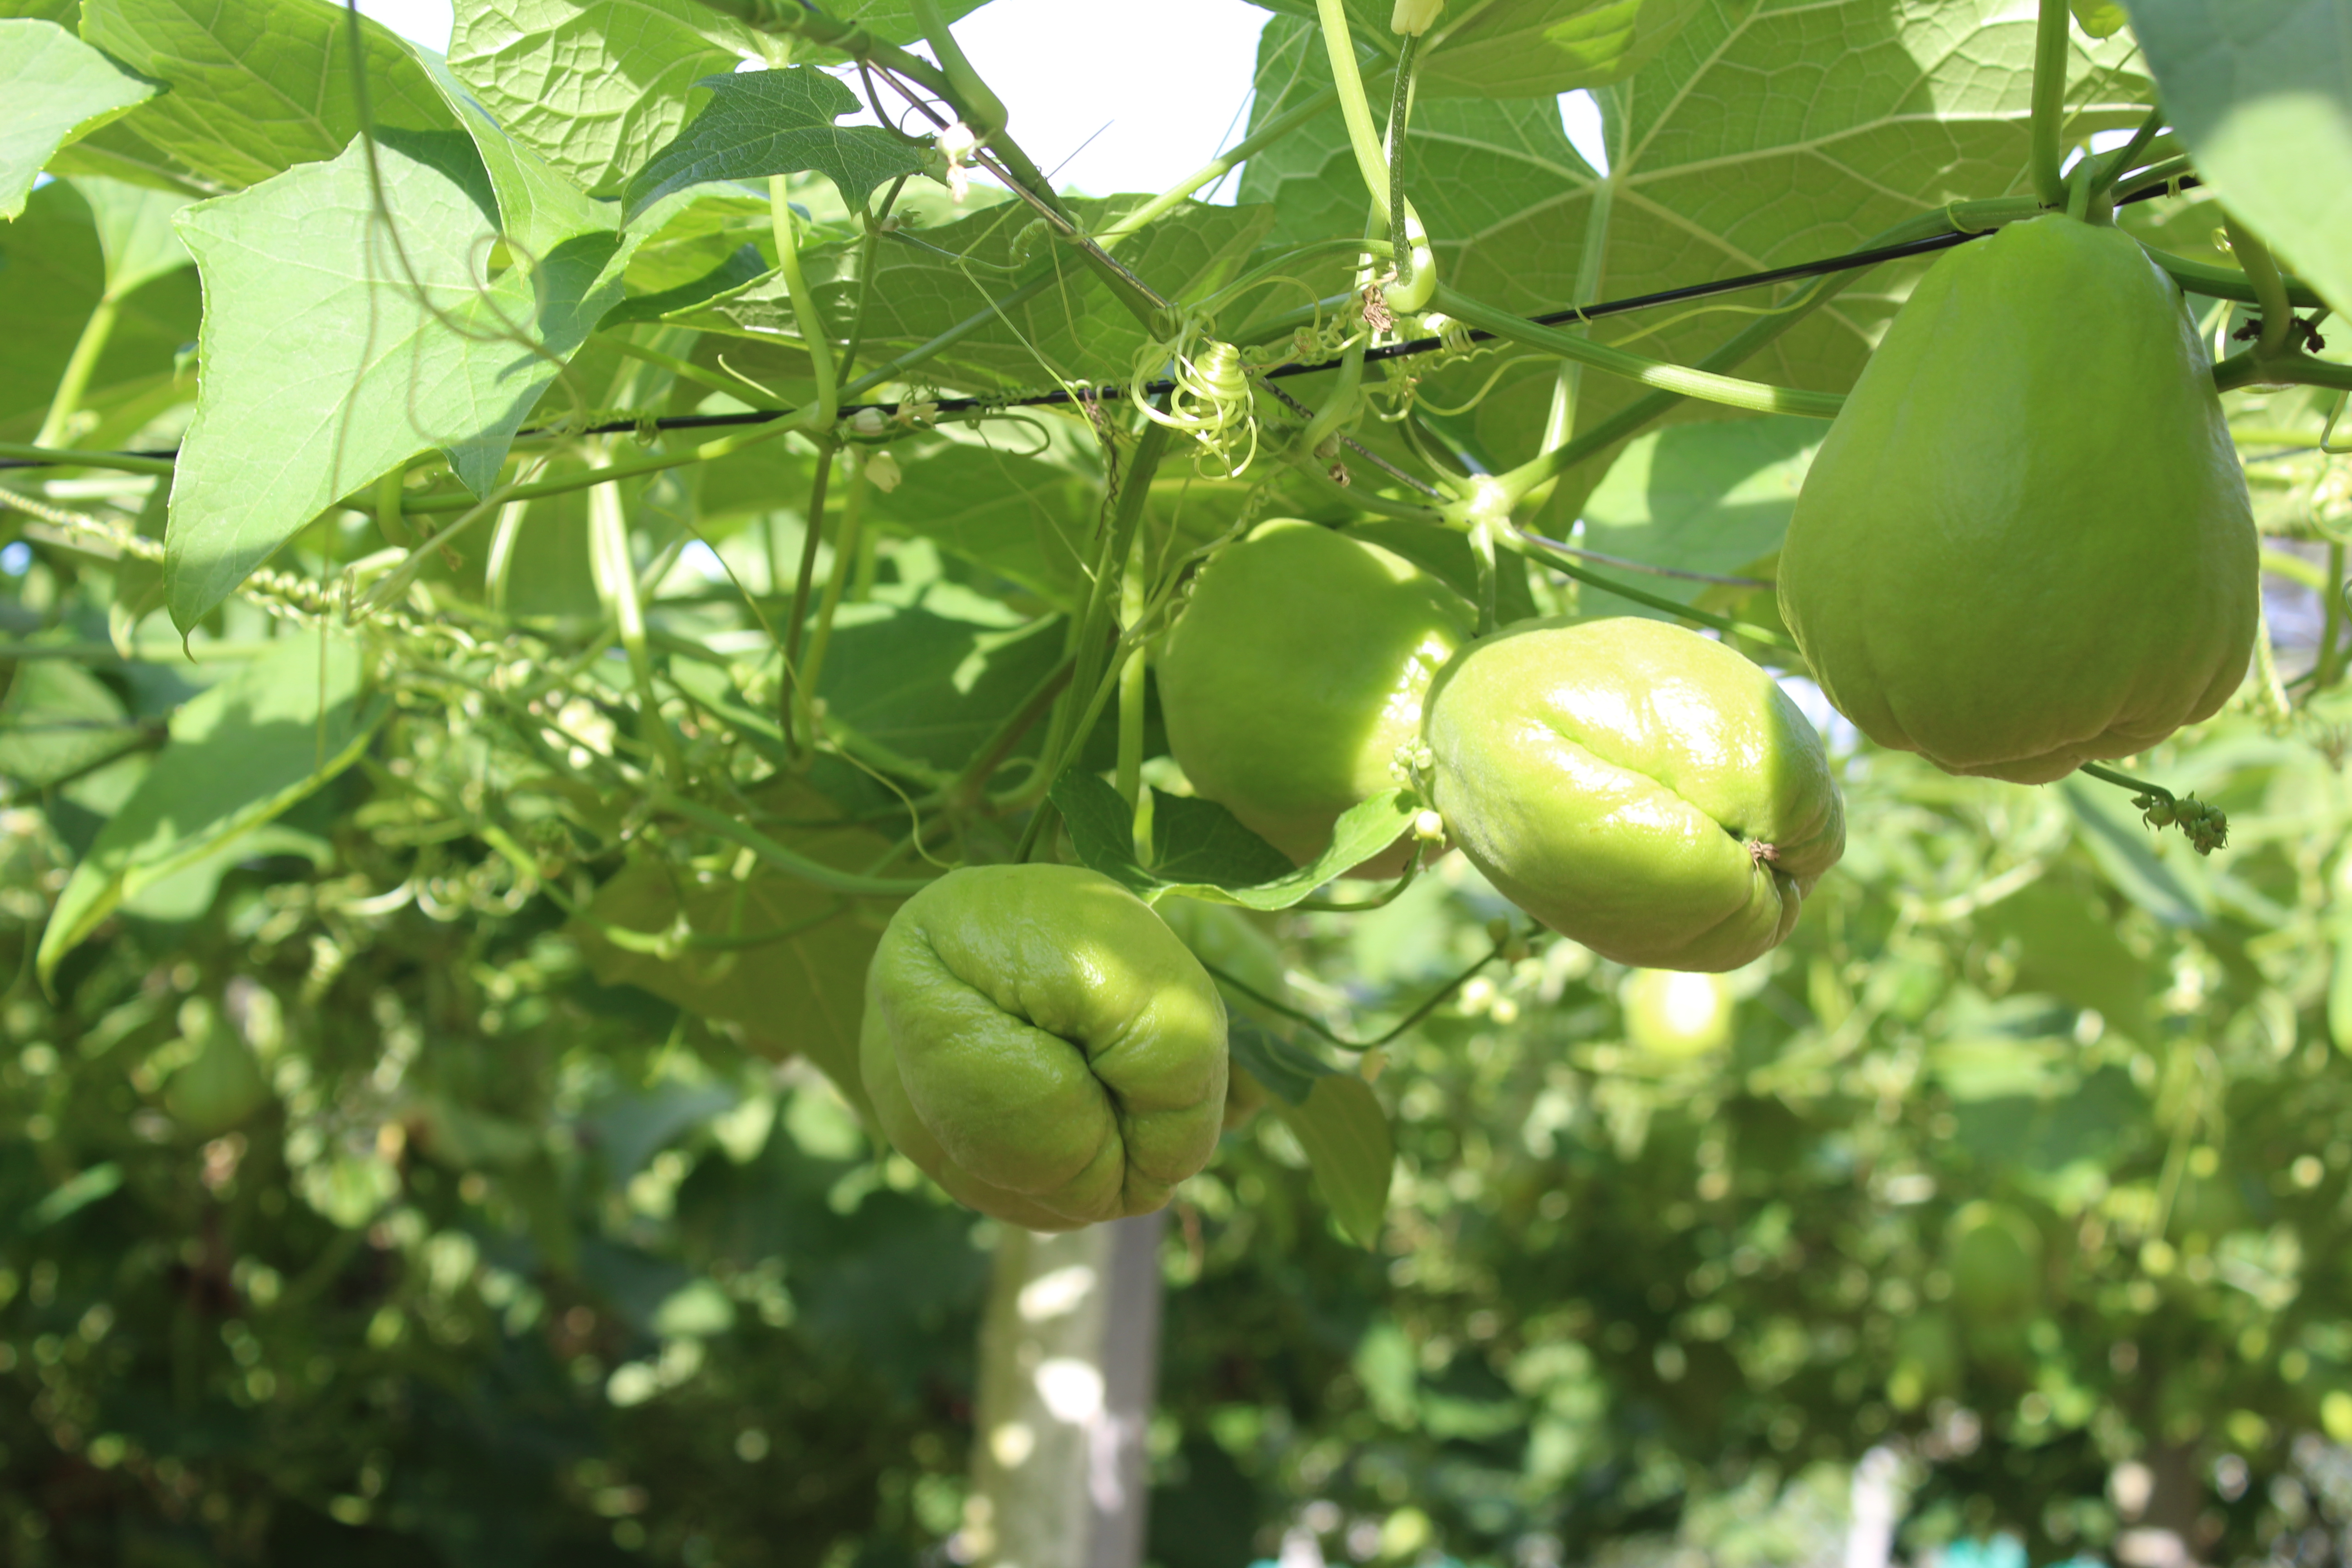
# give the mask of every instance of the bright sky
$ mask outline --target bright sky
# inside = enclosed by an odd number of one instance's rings
[[[1246,110],[1258,35],[1269,14],[1244,0],[1184,0],[1182,26],[1171,26],[1169,8],[1154,0],[994,0],[956,25],[956,35],[976,68],[1012,110],[1012,129],[1025,150],[1062,184],[1093,194],[1165,190],[1210,160],[1236,133]],[[361,10],[412,39],[446,53],[452,23],[450,0],[360,0]],[[1579,92],[1562,100],[1570,138],[1591,158],[1599,153],[1599,114],[1587,95]]]

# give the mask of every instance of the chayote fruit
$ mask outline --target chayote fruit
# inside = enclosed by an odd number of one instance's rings
[[[1221,552],[1203,569],[1159,658],[1159,685],[1171,753],[1198,794],[1224,805],[1245,825],[1303,865],[1328,847],[1336,818],[1363,799],[1397,784],[1396,752],[1418,737],[1423,695],[1433,675],[1475,631],[1475,611],[1452,589],[1386,549],[1309,523],[1276,519]],[[1362,870],[1381,875],[1401,870],[1412,847],[1410,837]]]
[[[2210,379],[2208,357],[2177,289],[2126,234],[2053,215],[2016,225],[1939,259],[1899,313],[1826,437],[1797,502],[1779,565],[1780,607],[1830,700],[1876,743],[1920,752],[1947,771],[2032,784],[2055,780],[2086,761],[2130,755],[2220,709],[2245,676],[2258,615],[2257,545],[2242,469]]]
[[[1577,623],[1533,622],[1468,648],[1438,676],[1429,697],[1425,736],[1434,757],[1434,803],[1454,841],[1501,893],[1538,920],[1608,958],[1640,967],[1709,972],[1735,969],[1776,946],[1796,924],[1802,898],[1843,851],[1843,809],[1817,733],[1766,672],[1725,646],[1663,622],[1629,617]]]
[[[891,919],[868,969],[860,1069],[883,1131],[895,1147],[966,1205],[1036,1231],[1065,1230],[1156,1209],[1211,1157],[1219,1138],[1227,1089],[1226,1020],[1217,991],[1202,965],[1149,907],[1108,879],[1077,867],[1024,865],[959,868],[912,896]]]

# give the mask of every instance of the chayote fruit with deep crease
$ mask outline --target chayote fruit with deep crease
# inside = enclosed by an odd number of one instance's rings
[[[2127,235],[2053,214],[2012,226],[1939,259],[1902,309],[1827,436],[1797,501],[1778,570],[1780,609],[1830,700],[1876,743],[1920,752],[1947,771],[2032,784],[2053,781],[2085,762],[2135,754],[2219,709],[2244,679],[2258,618],[2257,544],[2243,477],[2199,335],[2176,288]]]
[[[1100,874],[1071,866],[1022,865],[959,868],[911,897],[891,919],[868,970],[860,1054],[861,1075],[883,1131],[895,1147],[968,1206],[1036,1231],[1062,1230],[1155,1210],[1212,1156],[1220,1134],[1227,1094],[1226,1021],[1219,994],[1201,963],[1146,904]]]
[[[1424,693],[1433,676],[1475,631],[1475,611],[1459,594],[1389,550],[1314,524],[1275,519],[1208,563],[1163,646],[1157,672],[1171,751],[1197,794],[1223,805],[1245,825],[1303,865],[1329,846],[1334,823],[1348,808],[1398,783],[1396,751],[1417,738]],[[1409,837],[1360,871],[1377,876],[1401,870],[1414,847]]]
[[[1706,972],[1736,969],[1774,947],[1793,930],[1805,894],[1843,852],[1843,811],[1817,732],[1769,674],[1724,645],[1662,622],[1629,617],[1579,622],[1532,622],[1465,649],[1431,687],[1425,736],[1434,757],[1433,800],[1454,842],[1502,894],[1537,919],[1606,957],[1637,967]]]

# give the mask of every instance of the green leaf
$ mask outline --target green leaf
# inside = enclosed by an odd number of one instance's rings
[[[62,659],[27,659],[18,664],[0,706],[0,773],[33,790],[42,790],[140,746],[149,735],[146,728],[129,720],[113,690],[78,663]]]
[[[1825,430],[1820,422],[1788,416],[1684,426],[1645,434],[1630,443],[1584,503],[1582,546],[1603,554],[1649,564],[1721,575],[1740,575],[1778,552],[1801,482]],[[1589,614],[1658,616],[1662,613],[1588,587],[1581,607]],[[1642,575],[1633,579],[1652,591],[1689,604],[1709,590],[1706,583]]]
[[[127,119],[104,125],[62,149],[49,160],[48,171],[58,175],[95,175],[192,196],[223,195],[228,187],[187,170],[132,128]]]
[[[1621,298],[1838,254],[1949,202],[2018,189],[2028,159],[2034,14],[2000,0],[1967,0],[1906,10],[1871,0],[1710,0],[1635,78],[1598,93],[1612,168],[1602,177],[1566,141],[1556,100],[1432,100],[1416,110],[1410,137],[1409,181],[1449,284],[1520,314],[1557,310],[1576,300],[1596,195],[1610,192],[1598,295]],[[1239,199],[1274,205],[1277,244],[1359,233],[1366,197],[1336,110],[1249,162]],[[1534,455],[1553,395],[1554,363],[1491,353],[1426,373],[1420,395],[1440,407],[1465,403],[1500,372],[1495,393],[1445,426],[1487,468],[1509,468]],[[1848,388],[1922,263],[1875,270],[1738,372],[1768,383],[1832,392]],[[1732,335],[1780,296],[1763,290],[1592,324],[1592,336],[1656,358],[1691,363]],[[2120,37],[2091,47],[2077,39],[2069,69],[2070,134],[2136,124],[2153,96],[2147,82],[2125,67],[2132,45]],[[1319,41],[1304,24],[1277,16],[1262,44],[1258,124],[1293,77],[1292,99],[1328,79]],[[1580,374],[1577,427],[1586,429],[1643,394],[1633,384],[1589,370]],[[1605,460],[1596,457],[1563,484],[1552,516],[1570,518]],[[1348,287],[1344,267],[1300,270],[1327,296]],[[1682,417],[1716,419],[1724,410],[1685,403]]]
[[[894,233],[880,248],[864,327],[867,359],[918,346],[989,308],[1035,271],[1048,268],[1055,283],[1037,297],[1003,311],[925,366],[924,375],[944,382],[1024,386],[1049,381],[1049,371],[1077,380],[1124,382],[1149,340],[1143,329],[1070,247],[1049,240],[1026,208],[1007,204],[929,230]],[[1170,299],[1195,300],[1232,279],[1276,219],[1264,208],[1186,204],[1119,247],[1118,259]],[[774,342],[797,342],[797,324],[782,283],[772,278],[673,320],[701,328]],[[808,279],[828,321],[845,324],[857,311],[859,244],[813,246],[803,258]],[[1126,196],[1069,203],[1082,226],[1100,231],[1146,198]]]
[[[2046,994],[2099,1012],[2108,1027],[2144,1042],[2150,1041],[2147,1004],[2152,976],[2148,964],[2124,942],[2102,902],[2047,878],[1995,904],[1979,916],[1979,925],[1997,941],[2007,938],[2016,941],[2017,989]]]
[[[491,489],[511,438],[561,367],[619,295],[621,273],[635,238],[599,227],[568,236],[563,191],[505,158],[493,172],[538,262],[489,276],[490,242],[498,232],[476,149],[456,135],[375,150],[384,209],[402,237],[398,248],[383,244],[364,147],[183,212],[179,227],[202,268],[207,298],[201,353],[206,371],[173,482],[167,568],[173,617],[185,630],[326,506],[419,453],[438,447],[475,495]]]
[[[631,216],[659,197],[698,184],[763,178],[814,170],[830,179],[852,210],[866,207],[873,187],[887,180],[921,173],[920,149],[877,127],[837,127],[836,120],[860,108],[856,96],[839,80],[810,66],[706,78],[696,85],[710,89],[711,102],[629,181],[625,203]]]
[[[21,212],[35,178],[60,147],[117,118],[154,95],[156,85],[142,80],[58,24],[46,20],[0,18],[0,100],[10,106],[5,119],[0,119],[0,219],[15,219]]]
[[[865,975],[889,910],[868,900],[848,901],[805,882],[761,870],[741,884],[640,858],[600,888],[589,915],[574,926],[592,970],[603,984],[633,984],[704,1017],[735,1023],[763,1050],[806,1055],[871,1121],[856,1057]],[[888,842],[863,827],[837,827],[778,833],[794,848],[829,865],[862,871],[888,851]],[[774,942],[740,948],[691,948],[679,942],[670,953],[631,951],[613,942],[606,926],[658,937],[695,934],[725,939],[782,932]],[[767,803],[781,815],[812,817],[826,812],[820,797],[798,792]]]
[[[2160,835],[2147,827],[2119,788],[2074,776],[2060,781],[2056,787],[2075,819],[2079,839],[2109,883],[2167,925],[2195,930],[2209,923],[2212,901],[2208,875],[2184,840],[2173,834]]]
[[[1415,92],[1424,98],[1469,96],[1500,98],[1551,95],[1621,80],[1657,54],[1699,7],[1699,0],[1459,0],[1424,38],[1414,79]],[[1359,43],[1392,50],[1391,0],[1348,0],[1352,34]],[[1255,0],[1270,9],[1311,20],[1318,15],[1314,0]]]
[[[124,123],[196,174],[232,188],[253,184],[298,164],[335,158],[362,129],[353,82],[350,13],[327,0],[241,0],[226,5],[202,0],[85,0],[83,39],[173,89]],[[360,19],[369,115],[378,135],[395,142],[404,134],[454,130],[457,124],[404,44],[381,24]]]
[[[1336,1073],[1318,1078],[1304,1103],[1295,1105],[1278,1097],[1272,1107],[1297,1137],[1307,1156],[1316,1188],[1342,1230],[1361,1246],[1373,1248],[1379,1242],[1395,1159],[1393,1131],[1370,1084],[1356,1075]]]
[[[1228,1004],[1228,1045],[1234,1062],[1249,1072],[1276,1096],[1293,1107],[1305,1105],[1318,1081],[1339,1071],[1298,1045],[1246,1018],[1234,1016],[1231,1000]]]
[[[353,643],[303,635],[288,637],[282,647],[187,702],[172,718],[169,742],[131,795],[104,827],[60,895],[37,950],[37,968],[46,983],[64,956],[125,900],[268,822],[330,781],[358,758],[389,708],[383,701],[362,700],[362,658]]]
[[[2194,155],[2198,174],[2298,273],[2340,310],[2352,310],[2352,0],[2237,0],[2226,5],[2205,0],[2122,0],[2159,86],[2169,121]]]
[[[469,0],[457,7],[448,66],[508,132],[590,193],[612,195],[686,124],[690,89],[705,79],[762,53],[760,37],[715,9],[683,0]]]
[[[1066,626],[1058,616],[1025,622],[979,595],[934,588],[918,605],[845,605],[836,616],[828,658],[818,687],[828,725],[847,750],[886,771],[911,777],[946,778],[972,760],[1003,723],[1061,661]],[[1014,754],[1033,753],[1038,739],[1034,730]]]
[[[1146,868],[1134,853],[1131,811],[1114,787],[1095,774],[1073,770],[1057,781],[1050,793],[1080,861],[1150,901],[1174,895],[1265,910],[1291,908],[1329,881],[1378,855],[1410,828],[1420,806],[1417,795],[1400,789],[1383,792],[1359,804],[1339,819],[1331,845],[1313,863],[1300,868],[1213,802],[1152,792],[1153,864]]]
[[[22,216],[0,234],[0,439],[29,440],[37,429],[88,319],[104,293],[107,262],[92,207],[74,184],[59,179],[34,192]],[[110,445],[194,391],[193,384],[179,385],[173,359],[197,334],[201,302],[194,273],[181,269],[154,280],[119,301],[115,324],[82,399],[82,409],[97,422],[76,438]]]
[[[193,265],[193,258],[173,227],[173,218],[192,199],[188,195],[99,176],[75,176],[71,183],[88,202],[104,258],[106,294],[119,300],[155,279]]]

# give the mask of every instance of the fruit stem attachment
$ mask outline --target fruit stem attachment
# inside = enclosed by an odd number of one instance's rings
[[[2225,211],[2223,220],[2232,252],[2254,290],[2262,314],[2259,336],[2254,352],[2263,358],[2276,358],[2289,348],[2295,322],[2283,279],[2266,245]]]
[[[2127,142],[2097,161],[2093,181],[2095,194],[2105,194],[2130,168],[2133,161],[2144,152],[2161,129],[2166,117],[2165,110],[2160,106],[2151,110]]]
[[[2080,763],[2080,773],[2112,784],[2135,791],[2133,805],[2142,811],[2144,822],[2153,830],[2174,826],[2185,836],[2200,856],[2209,856],[2217,848],[2227,847],[2228,816],[2219,808],[2198,800],[2194,794],[2179,798],[2163,787],[2094,763]]]
[[[2032,100],[2031,166],[2035,192],[2045,207],[2064,206],[2068,194],[2063,174],[2061,137],[2069,49],[2070,0],[2040,0]]]
[[[1362,178],[1383,221],[1394,224],[1397,220],[1391,207],[1391,175],[1358,66],[1353,39],[1342,0],[1317,0],[1318,13],[1349,137]],[[1418,41],[1409,38],[1407,47]]]

